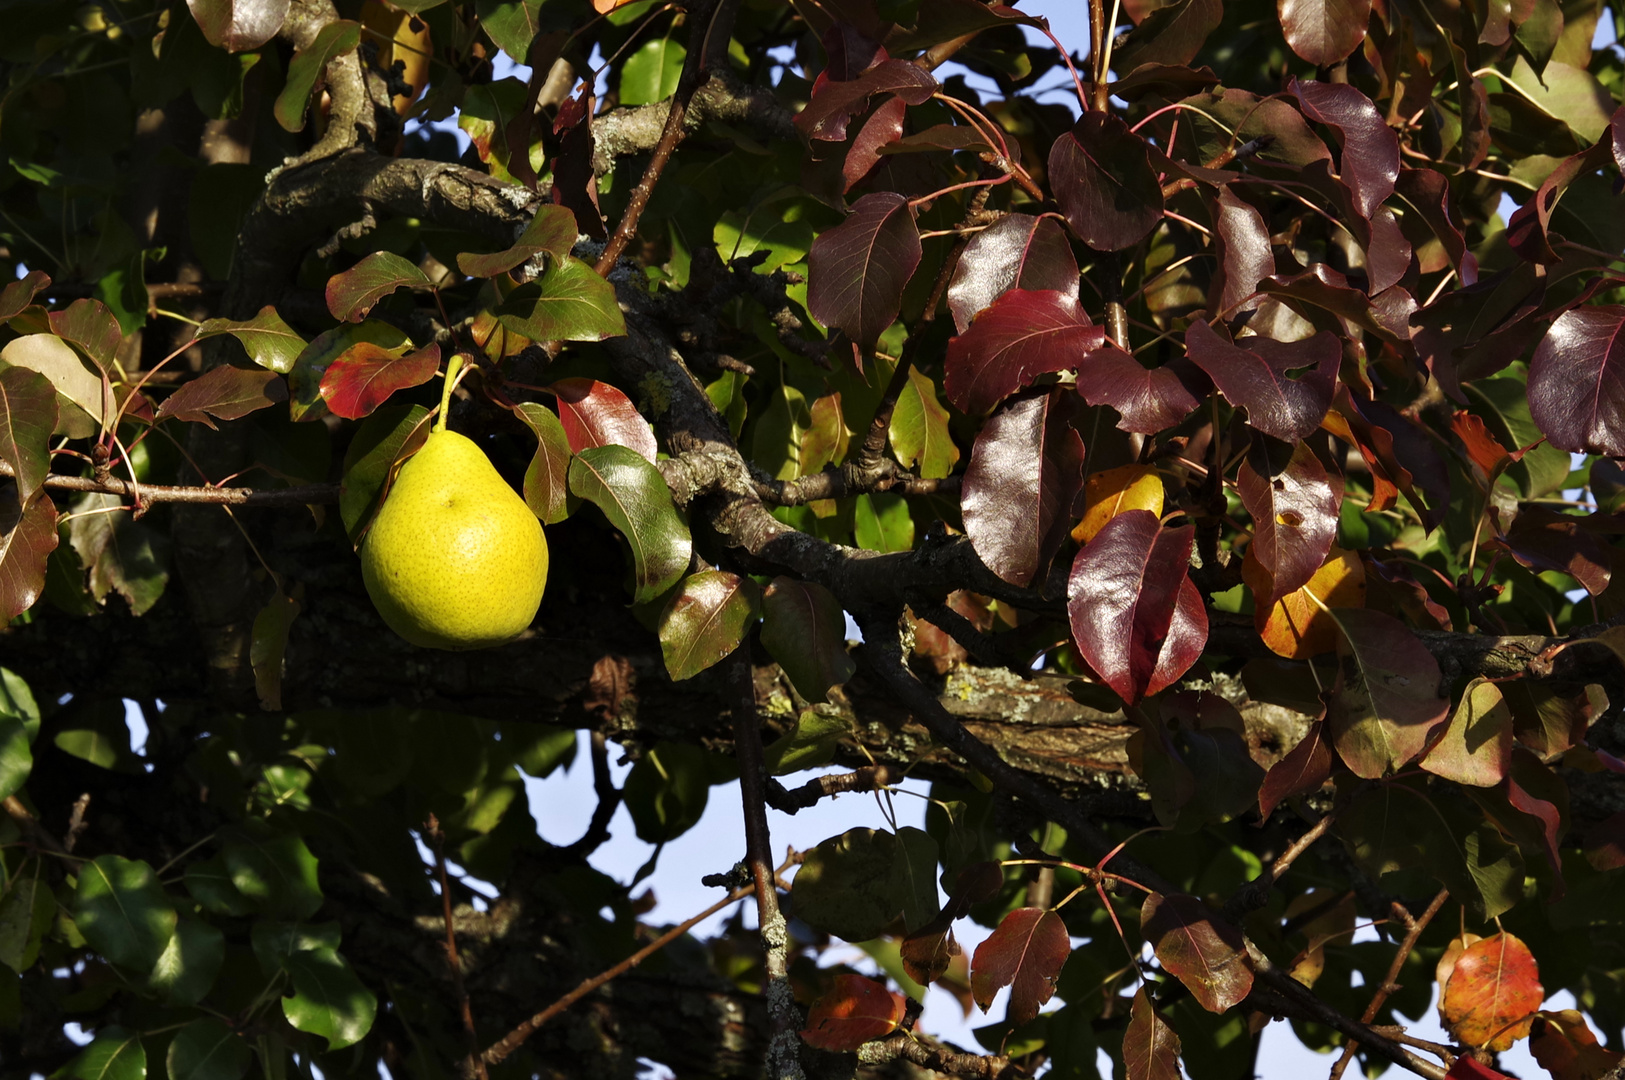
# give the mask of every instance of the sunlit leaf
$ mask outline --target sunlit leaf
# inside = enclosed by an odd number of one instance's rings
[[[572,453],[567,434],[558,416],[541,404],[526,402],[515,406],[515,414],[537,435],[538,445],[524,476],[523,492],[526,503],[544,524],[555,524],[565,519],[569,512],[568,470]]]
[[[346,419],[360,419],[369,415],[398,390],[420,385],[433,377],[439,368],[440,348],[433,342],[418,351],[402,356],[362,340],[349,347],[329,364],[320,381],[319,392],[333,414]]]
[[[107,854],[81,866],[72,908],[78,929],[96,950],[113,962],[143,973],[151,969],[166,949],[177,924],[177,912],[164,893],[151,866],[144,862]]]
[[[1084,511],[1081,519],[1070,535],[1083,545],[1090,541],[1110,519],[1127,510],[1145,510],[1160,517],[1164,506],[1164,485],[1154,466],[1127,465],[1091,474],[1084,485]]]
[[[668,603],[661,616],[659,628],[661,648],[668,674],[675,680],[687,679],[710,667],[733,652],[758,617],[760,589],[752,580],[724,571],[704,571],[689,576]]]
[[[1156,1011],[1142,986],[1135,993],[1130,1011],[1130,1019],[1123,1038],[1123,1059],[1127,1080],[1179,1080],[1181,1075],[1179,1066],[1180,1040],[1168,1024]]]
[[[1007,1016],[1011,1023],[1018,1025],[1036,1017],[1041,1006],[1053,996],[1056,980],[1071,948],[1064,922],[1054,911],[1040,908],[1018,908],[1005,916],[991,935],[979,945],[971,961],[972,991],[978,1006],[985,1012],[991,1006],[994,995],[1005,986],[1012,987]]]
[[[1430,740],[1433,730],[1449,711],[1449,698],[1439,696],[1440,674],[1437,660],[1405,626],[1388,615],[1360,608],[1330,608],[1330,614],[1339,627],[1341,671],[1327,719],[1331,739],[1341,758],[1358,775],[1371,780],[1396,771],[1419,756]]]
[[[1513,717],[1498,686],[1479,676],[1467,686],[1443,734],[1421,761],[1421,767],[1431,773],[1468,785],[1490,787],[1500,782],[1510,768],[1513,740]]]
[[[1064,292],[1009,289],[978,315],[967,331],[949,342],[943,386],[948,398],[962,411],[973,415],[986,413],[1007,396],[1032,383],[1035,378],[1046,373],[1080,368],[1105,339],[1104,329],[1093,324],[1075,296]]]
[[[1246,409],[1248,423],[1254,428],[1289,443],[1297,443],[1319,426],[1332,402],[1335,379],[1342,352],[1336,337],[1324,331],[1305,342],[1285,343],[1258,336],[1241,338],[1233,345],[1199,319],[1185,331],[1190,359],[1208,374],[1231,405]]]
[[[360,322],[378,302],[399,288],[428,288],[430,281],[416,265],[393,252],[379,251],[368,255],[351,268],[333,276],[326,286],[326,303],[333,317],[341,322]]]
[[[906,999],[903,995],[887,990],[883,984],[859,975],[843,973],[835,976],[832,988],[816,1000],[807,1014],[807,1027],[799,1034],[810,1045],[830,1052],[847,1052],[855,1050],[864,1043],[889,1034],[896,1029],[905,1012]]]
[[[16,483],[16,494],[25,504],[38,488],[50,470],[49,438],[57,422],[56,390],[44,375],[24,367],[8,367],[0,371],[0,460],[9,465]]]
[[[274,104],[273,115],[282,128],[290,132],[303,131],[309,98],[330,61],[357,49],[361,39],[361,24],[352,21],[337,19],[323,25],[309,45],[297,53],[289,63],[285,85]]]
[[[1194,896],[1151,894],[1146,897],[1141,910],[1141,931],[1152,944],[1159,962],[1166,970],[1182,981],[1201,1005],[1210,1012],[1221,1013],[1242,1001],[1252,989],[1253,975],[1241,932]]]
[[[1011,212],[972,237],[961,255],[948,289],[948,304],[959,333],[963,333],[975,317],[1011,288],[1058,291],[1078,297],[1078,266],[1064,233],[1055,220]]]
[[[859,199],[844,222],[817,235],[808,257],[808,310],[821,324],[842,330],[861,347],[871,348],[899,313],[904,289],[921,259],[922,250],[913,212],[904,196],[890,192],[874,192]]]
[[[156,416],[159,421],[171,417],[185,421],[202,423],[211,428],[217,428],[212,419],[231,420],[288,400],[287,382],[274,371],[242,369],[228,365],[219,365],[198,378],[184,384],[160,403]]]
[[[1530,363],[1528,382],[1529,413],[1554,447],[1573,453],[1599,453],[1614,457],[1625,457],[1625,332],[1625,307],[1608,305],[1577,308],[1563,313],[1552,324]]]
[[[949,414],[938,400],[935,382],[915,368],[910,373],[893,413],[888,432],[891,447],[904,468],[917,468],[922,478],[936,479],[948,476],[959,459],[960,452],[952,437],[949,427]]]
[[[1459,956],[1443,987],[1439,1007],[1445,1024],[1463,1045],[1503,1051],[1527,1035],[1544,996],[1535,959],[1521,939],[1504,931],[1471,943]]]
[[[653,464],[658,449],[652,429],[627,396],[614,386],[587,378],[569,378],[557,382],[548,387],[556,396],[560,421],[571,451],[578,453],[592,447],[614,445],[630,448]]]
[[[1341,176],[1352,191],[1360,214],[1369,219],[1393,192],[1400,165],[1400,150],[1398,138],[1374,103],[1351,84],[1301,80],[1294,78],[1287,88],[1295,95],[1304,114],[1312,120],[1337,128],[1342,136]],[[1328,0],[1325,10],[1350,18],[1358,11],[1344,12],[1332,6],[1357,0]],[[1315,4],[1327,0],[1296,0],[1301,3]],[[1356,45],[1356,41],[1349,44],[1349,52]],[[1364,19],[1359,27],[1363,36]],[[1339,40],[1332,51],[1342,46]]]
[[[258,48],[273,38],[281,28],[290,8],[290,0],[187,0],[188,8],[210,44],[231,52],[241,52]]]
[[[625,322],[615,295],[614,287],[595,272],[591,265],[567,255],[558,258],[541,276],[511,292],[497,310],[499,322],[509,331],[537,341],[562,340],[591,342],[626,334]]]
[[[1261,606],[1269,607],[1311,581],[1326,560],[1337,533],[1343,490],[1341,478],[1327,469],[1306,443],[1294,447],[1288,460],[1279,464],[1259,456],[1268,473],[1255,472],[1252,455],[1240,468],[1237,479],[1237,492],[1254,525],[1251,552],[1271,576],[1272,585],[1267,597],[1258,597]]]
[[[1120,251],[1141,241],[1163,217],[1163,196],[1156,172],[1151,168],[1146,143],[1110,112],[1086,111],[1071,130],[1061,135],[1053,144],[1047,161],[1056,201],[1075,236],[1097,251]]]
[[[571,461],[568,474],[570,492],[595,504],[628,542],[634,561],[634,602],[643,603],[655,599],[676,583],[687,569],[692,549],[688,527],[678,514],[665,481],[652,464],[635,451],[620,445],[605,445],[582,450]]]

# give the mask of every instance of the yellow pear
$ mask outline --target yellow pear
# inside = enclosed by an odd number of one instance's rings
[[[446,428],[444,402],[440,419],[421,450],[402,467],[361,547],[363,576],[368,593],[387,625],[414,645],[452,650],[488,647],[512,640],[528,627],[539,608],[549,567],[546,541],[538,518],[497,472],[475,442]],[[448,389],[455,377],[455,360],[447,375]]]

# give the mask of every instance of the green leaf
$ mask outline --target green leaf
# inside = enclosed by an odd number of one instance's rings
[[[182,1028],[170,1043],[166,1062],[170,1080],[239,1080],[248,1070],[254,1055],[249,1043],[213,1016],[193,1021]]]
[[[832,594],[820,585],[780,576],[771,583],[763,595],[762,643],[784,671],[802,697],[813,703],[826,702],[830,688],[845,683],[857,670],[846,650],[844,613]]]
[[[570,514],[568,478],[570,461],[572,454],[565,431],[559,418],[553,411],[538,403],[526,402],[515,406],[515,414],[537,435],[538,447],[524,475],[523,490],[526,503],[544,524],[557,524]]]
[[[502,251],[488,254],[461,253],[457,257],[458,269],[472,277],[496,277],[544,253],[558,259],[568,256],[577,238],[578,230],[573,212],[566,206],[546,202],[538,210],[534,219],[512,246]]]
[[[914,523],[906,501],[902,496],[888,493],[858,495],[855,501],[855,538],[859,548],[879,552],[899,552],[912,550],[914,542]]]
[[[401,287],[416,288],[430,288],[432,283],[416,265],[399,255],[386,251],[376,251],[366,256],[351,268],[331,277],[326,288],[326,300],[329,311],[339,322],[359,322],[381,300]]]
[[[334,766],[338,779],[357,795],[370,798],[381,795],[395,788],[410,772],[413,759],[413,743],[407,736],[408,715],[398,708],[340,713],[333,745],[336,752]]]
[[[626,539],[634,557],[634,603],[646,603],[667,592],[688,568],[692,550],[689,529],[677,512],[669,490],[657,468],[636,451],[620,445],[607,445],[586,449],[571,461],[568,476],[570,492],[595,504]]]
[[[273,107],[274,118],[286,131],[297,132],[304,128],[307,105],[317,81],[331,61],[358,48],[361,35],[361,25],[351,20],[334,20],[323,27],[308,47],[296,54],[288,65],[286,82]]]
[[[166,949],[177,925],[177,913],[162,889],[152,868],[145,862],[107,854],[81,866],[73,906],[75,923],[90,945],[112,962],[139,971],[149,971]]]
[[[110,396],[103,373],[93,370],[61,337],[47,333],[35,333],[16,338],[0,349],[0,369],[9,366],[32,370],[49,380],[57,395],[58,414],[53,431],[77,438],[93,436],[100,430],[104,415],[109,415],[108,402]]]
[[[166,1001],[172,1005],[196,1005],[210,991],[224,962],[225,944],[223,932],[210,923],[189,916],[180,918],[167,946],[155,965],[149,978],[149,985],[162,992]]]
[[[668,673],[673,680],[687,679],[719,662],[733,652],[758,617],[760,590],[752,580],[724,571],[702,571],[686,578],[661,615],[659,630],[662,653]]]
[[[235,887],[245,896],[258,903],[262,912],[268,916],[300,919],[308,917],[320,907],[323,900],[317,877],[318,861],[299,836],[262,827],[251,832],[246,826],[225,832],[222,856]]]
[[[32,758],[27,731],[20,719],[0,714],[0,799],[10,796],[23,786],[32,769]]]
[[[265,305],[251,320],[237,321],[222,318],[206,320],[198,329],[195,340],[202,340],[228,333],[239,342],[250,359],[259,366],[284,375],[291,371],[295,361],[307,345],[306,340],[283,321],[273,305]]]
[[[833,757],[841,739],[852,730],[846,720],[838,715],[826,715],[814,709],[806,709],[801,712],[795,725],[782,736],[764,749],[765,764],[770,775],[779,776],[827,764]]]
[[[147,1074],[147,1064],[139,1033],[130,1032],[116,1025],[105,1027],[98,1031],[94,1040],[68,1066],[66,1075],[81,1080],[144,1080]]]
[[[239,917],[253,914],[257,909],[255,903],[238,891],[223,857],[216,857],[192,863],[186,869],[184,879],[188,893],[207,911],[217,914]]]
[[[287,959],[286,966],[291,975],[293,995],[282,1000],[283,1011],[289,1022],[300,1031],[325,1037],[329,1050],[337,1050],[360,1041],[372,1027],[377,1007],[376,997],[362,985],[346,961],[330,948],[294,954]]]
[[[254,674],[257,694],[262,708],[273,711],[281,710],[281,684],[284,655],[292,625],[302,607],[297,601],[286,596],[279,589],[257,614],[253,625],[250,648],[250,661]]]
[[[947,410],[939,403],[935,382],[915,368],[910,371],[908,380],[894,410],[889,430],[891,445],[900,463],[906,468],[916,468],[922,478],[933,479],[947,477],[960,456],[949,431]]]
[[[169,536],[131,517],[116,494],[87,493],[73,504],[67,535],[83,566],[89,571],[89,592],[98,604],[103,604],[110,592],[116,592],[127,601],[133,614],[144,615],[164,593],[169,577]]]
[[[522,65],[529,63],[529,50],[531,42],[540,28],[540,13],[545,0],[478,0],[476,11],[480,22],[495,44],[517,63]]]
[[[621,70],[619,103],[628,106],[642,105],[664,100],[675,93],[686,56],[686,49],[680,42],[668,37],[649,41],[629,56]]]
[[[70,713],[53,737],[53,743],[59,749],[105,769],[129,773],[141,772],[141,762],[131,749],[130,731],[122,702],[103,699],[84,703]]]
[[[573,729],[552,727],[548,724],[506,725],[503,730],[503,744],[505,749],[513,755],[513,763],[527,774],[538,779],[546,777],[561,765],[568,767],[574,760],[577,747],[576,733]]]
[[[707,805],[711,770],[709,755],[703,748],[691,744],[661,743],[647,752],[633,767],[623,786],[623,798],[634,823],[638,838],[648,843],[664,843],[680,836],[700,820]]]
[[[11,717],[23,722],[30,744],[37,734],[41,718],[39,708],[25,679],[10,670],[0,666],[0,717]]]
[[[40,880],[40,863],[27,863],[11,877],[10,886],[0,901],[0,962],[19,974],[32,967],[38,955],[43,936],[56,916],[56,903],[49,885]]]
[[[612,286],[588,264],[569,256],[563,256],[534,281],[520,286],[510,293],[496,312],[500,323],[509,331],[537,341],[559,340],[594,341],[626,334],[625,323]]]
[[[793,880],[791,892],[797,916],[817,928],[849,941],[863,941],[877,936],[901,916],[910,930],[924,924],[937,914],[936,861],[937,843],[921,830],[905,827],[899,834],[858,827],[819,843],[811,852]]]
[[[395,462],[408,456],[428,437],[429,425],[423,422],[430,411],[421,405],[393,405],[379,408],[361,424],[354,435],[346,452],[339,504],[341,518],[351,542],[357,542],[381,500],[385,483]]]
[[[298,954],[321,950],[336,951],[342,941],[341,930],[337,923],[310,924],[261,920],[255,923],[251,932],[251,944],[262,971],[268,977],[286,969],[288,959]]]

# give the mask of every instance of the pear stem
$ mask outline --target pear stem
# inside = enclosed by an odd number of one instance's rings
[[[454,353],[448,361],[445,375],[441,402],[438,416],[432,430],[436,432],[442,432],[446,430],[450,399],[463,365],[464,359],[461,353]]]

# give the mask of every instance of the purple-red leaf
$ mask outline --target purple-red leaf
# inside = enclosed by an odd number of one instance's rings
[[[874,166],[880,160],[882,148],[900,139],[908,103],[894,95],[876,108],[853,142],[842,165],[843,193],[851,190]]]
[[[1078,267],[1063,229],[1052,219],[1011,212],[971,238],[961,256],[948,289],[948,304],[958,332],[963,333],[977,315],[1010,289],[1059,291],[1077,298],[1079,285]]]
[[[862,347],[871,348],[900,311],[903,291],[921,258],[922,248],[912,212],[905,197],[893,192],[874,192],[858,200],[845,222],[817,236],[809,254],[808,308],[812,316],[827,326],[839,328]]]
[[[1397,284],[1409,269],[1413,248],[1400,228],[1397,215],[1385,206],[1380,206],[1370,220],[1371,230],[1371,241],[1367,249],[1367,293],[1374,297]]]
[[[1010,912],[993,932],[975,951],[971,965],[972,994],[978,1006],[986,1013],[999,989],[1010,985],[1011,997],[1007,1011],[1007,1020],[1016,1027],[1036,1017],[1041,1006],[1053,996],[1056,981],[1072,947],[1064,922],[1055,911],[1039,908],[1019,908]]]
[[[1124,1033],[1123,1046],[1124,1074],[1127,1080],[1181,1080],[1179,1061],[1181,1046],[1177,1033],[1156,1012],[1142,985],[1136,992],[1132,1002],[1129,1023]]]
[[[1109,405],[1122,416],[1116,426],[1125,431],[1144,434],[1155,434],[1175,425],[1201,403],[1170,366],[1148,369],[1130,354],[1114,345],[1106,345],[1091,352],[1077,370],[1077,389],[1090,405]]]
[[[1152,167],[1145,142],[1113,114],[1091,111],[1085,112],[1074,127],[1054,142],[1047,162],[1056,200],[1074,234],[1096,251],[1120,251],[1143,239],[1163,217],[1164,200],[1157,175]]]
[[[983,414],[1042,373],[1079,368],[1092,351],[1100,348],[1106,336],[1103,328],[1093,325],[1074,295],[1058,291],[1013,289],[1003,294],[977,317],[967,332],[949,341],[943,386],[950,400],[966,414]]]
[[[939,84],[927,71],[908,61],[887,59],[864,71],[855,78],[847,80],[820,79],[806,108],[793,119],[796,127],[808,139],[838,142],[846,140],[848,121],[864,110],[870,97],[879,93],[893,93],[909,104],[918,105],[929,99],[939,88]]]
[[[1161,4],[1149,13],[1119,46],[1113,58],[1115,70],[1126,72],[1151,64],[1179,67],[1189,64],[1197,55],[1213,30],[1221,24],[1224,4],[1219,0],[1176,0],[1171,3]]]
[[[1368,220],[1394,191],[1400,163],[1399,137],[1385,123],[1381,113],[1369,98],[1352,85],[1300,80],[1294,78],[1287,87],[1297,98],[1304,114],[1310,119],[1336,128],[1342,134],[1343,144],[1339,175],[1349,185],[1361,214]]]
[[[1044,574],[1068,531],[1073,502],[1083,483],[1084,445],[1073,424],[1079,398],[1067,388],[1058,387],[1046,392],[1036,391],[1016,397],[995,412],[976,439],[962,485],[961,504],[966,533],[982,562],[1005,580],[1023,587]]]
[[[1214,237],[1221,259],[1223,286],[1219,299],[1219,315],[1227,319],[1258,306],[1255,295],[1260,280],[1275,275],[1275,264],[1269,230],[1260,212],[1253,206],[1235,196],[1227,184],[1219,192]]]
[[[87,298],[76,299],[66,310],[51,312],[48,317],[52,332],[79,348],[103,371],[110,372],[115,371],[115,355],[123,340],[123,335],[117,319],[107,307],[98,300]]]
[[[1242,1001],[1252,988],[1253,975],[1240,930],[1220,919],[1196,896],[1150,893],[1144,901],[1141,913],[1142,933],[1152,945],[1159,962],[1191,991],[1197,1002],[1210,1012],[1221,1013]]]
[[[613,385],[578,377],[561,380],[547,387],[557,398],[559,416],[571,450],[576,453],[591,447],[614,444],[629,447],[652,463],[656,460],[657,446],[652,429],[627,396]]]
[[[1555,571],[1573,576],[1592,596],[1599,596],[1610,585],[1612,569],[1610,549],[1597,535],[1582,527],[1582,519],[1538,507],[1528,507],[1520,512],[1508,532],[1496,538],[1496,543],[1510,552],[1519,564],[1530,569]]]
[[[1286,343],[1258,336],[1243,338],[1239,344],[1231,344],[1199,318],[1191,323],[1186,333],[1186,347],[1191,360],[1211,377],[1225,398],[1234,406],[1247,409],[1248,422],[1253,428],[1287,442],[1296,443],[1319,426],[1331,403],[1342,350],[1337,338],[1325,330],[1304,341]]]
[[[1238,492],[1243,505],[1253,520],[1253,553],[1272,578],[1272,586],[1263,606],[1270,607],[1308,582],[1324,563],[1337,533],[1343,490],[1341,478],[1330,475],[1306,442],[1295,445],[1290,459],[1274,475],[1264,475],[1254,469],[1252,459],[1243,462],[1238,475]]]
[[[369,415],[398,390],[422,384],[434,376],[439,367],[440,351],[438,344],[432,342],[419,351],[404,356],[362,340],[353,345],[338,356],[323,373],[318,391],[333,414],[348,419],[359,419]]]
[[[1168,529],[1148,510],[1131,510],[1113,517],[1075,557],[1069,582],[1068,607],[1072,635],[1084,659],[1125,702],[1132,704],[1177,678],[1184,668],[1169,678],[1161,661],[1165,649],[1184,658],[1196,628],[1176,624],[1176,609],[1189,607],[1181,603],[1195,527]],[[1201,640],[1194,643],[1197,654],[1206,640],[1206,613],[1201,614]]]
[[[8,367],[0,371],[0,460],[10,466],[16,485],[16,494],[24,503],[32,496],[50,470],[49,439],[58,418],[56,391],[50,380],[40,373],[24,367]]]
[[[1278,0],[1278,15],[1288,44],[1299,57],[1318,67],[1328,67],[1348,57],[1364,41],[1371,8],[1371,0]]]
[[[500,252],[481,254],[462,253],[457,256],[458,267],[465,274],[475,277],[493,277],[512,269],[542,253],[560,257],[570,254],[578,233],[574,215],[567,206],[551,203],[541,205],[530,224],[512,246]]]
[[[1568,310],[1556,319],[1535,352],[1528,375],[1528,398],[1531,417],[1553,446],[1572,453],[1598,453],[1617,458],[1625,457],[1625,331],[1625,306],[1599,305]]]
[[[211,417],[229,421],[289,399],[285,379],[272,371],[261,369],[244,369],[222,364],[197,379],[183,385],[160,404],[156,414],[158,420],[173,417],[185,421],[203,423],[212,429],[216,426]]]
[[[1275,807],[1283,800],[1292,796],[1318,791],[1329,777],[1335,760],[1326,739],[1324,720],[1317,719],[1297,745],[1269,769],[1259,790],[1260,819],[1267,820]]]
[[[0,500],[0,621],[7,622],[33,605],[44,589],[47,561],[58,542],[56,509],[48,495],[40,490],[19,514],[21,503],[12,499]]]
[[[1441,677],[1437,660],[1404,624],[1382,613],[1360,608],[1330,608],[1341,634],[1339,649],[1342,666],[1327,722],[1334,746],[1348,767],[1361,778],[1376,779],[1398,770],[1421,755],[1435,728],[1449,712],[1449,698],[1437,695]]]
[[[400,287],[430,287],[430,282],[418,267],[401,256],[381,250],[368,255],[354,266],[330,278],[326,290],[327,306],[333,317],[341,322],[360,322],[377,302]]]
[[[186,0],[192,15],[210,44],[234,53],[256,49],[272,39],[282,27],[290,7],[290,0]]]
[[[1205,605],[1200,591],[1187,575],[1180,582],[1173,615],[1149,683],[1145,691],[1147,696],[1156,694],[1177,682],[1201,656],[1207,642],[1209,624]]]

